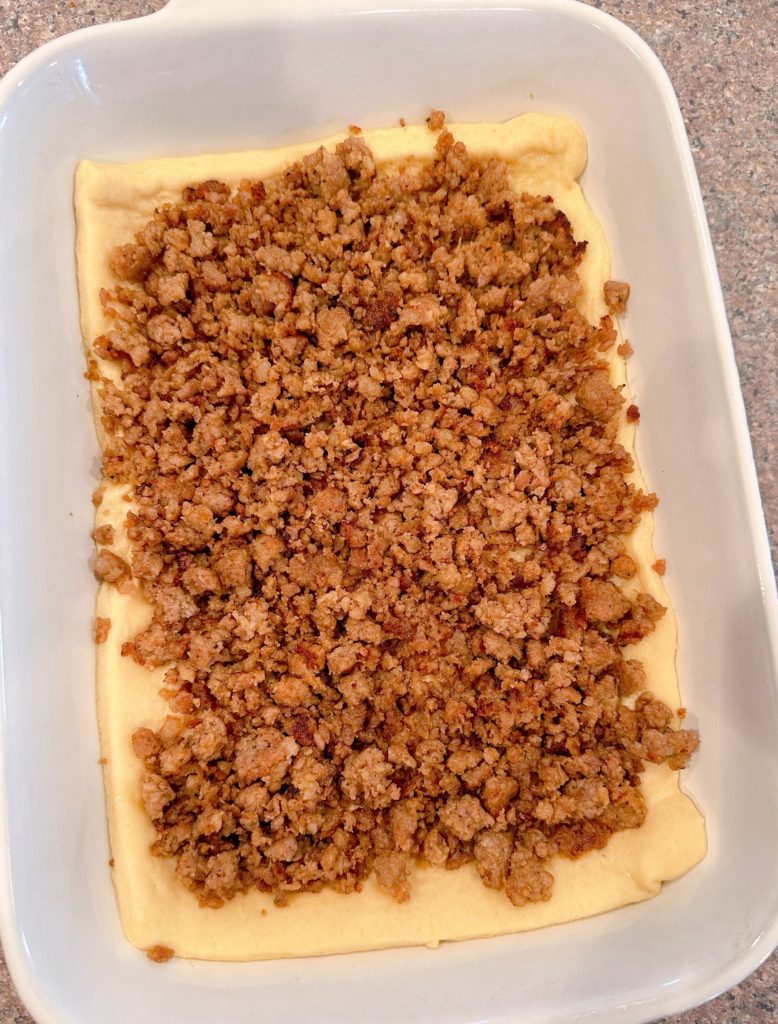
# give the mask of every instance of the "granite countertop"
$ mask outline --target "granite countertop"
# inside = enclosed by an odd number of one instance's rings
[[[778,438],[778,346],[771,340],[777,305],[774,183],[777,175],[775,83],[775,0],[588,0],[633,27],[656,51],[669,73],[680,100],[699,175],[728,311],[747,410],[774,561],[778,560],[778,484],[775,455]],[[0,75],[31,50],[54,37],[84,26],[147,14],[163,6],[163,0],[0,0]],[[745,982],[705,1006],[664,1020],[663,1024],[763,1024],[778,1020],[778,956],[777,952]],[[18,997],[0,959],[0,1024],[32,1024]]]

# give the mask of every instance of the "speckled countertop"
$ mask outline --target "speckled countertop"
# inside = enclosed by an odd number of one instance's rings
[[[778,307],[775,182],[778,178],[778,152],[776,148],[776,0],[588,0],[633,27],[653,47],[666,67],[680,99],[701,184],[729,315],[748,416],[774,561],[778,561],[778,480],[775,457],[778,440],[778,348],[773,330]],[[99,22],[133,17],[159,9],[165,0],[0,0],[0,75],[31,50],[58,35]],[[703,1007],[664,1020],[663,1024],[763,1024],[778,1020],[778,952],[744,983]],[[0,958],[0,1024],[32,1024],[19,1000]]]

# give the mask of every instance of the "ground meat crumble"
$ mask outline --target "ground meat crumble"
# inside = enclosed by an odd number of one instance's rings
[[[615,315],[626,313],[627,303],[630,293],[630,287],[628,283],[611,280],[605,282],[604,287],[604,297],[610,312]]]
[[[174,957],[175,953],[171,948],[160,945],[156,945],[148,949],[146,952],[148,959],[157,963],[165,963]]]
[[[283,902],[296,890],[357,890],[370,873],[399,901],[410,899],[413,861],[453,868],[472,861],[483,880],[517,905],[549,898],[554,883],[548,860],[603,847],[614,831],[640,826],[646,812],[639,779],[646,760],[682,767],[698,743],[646,689],[646,671],[625,650],[653,630],[665,610],[647,593],[628,598],[618,582],[636,574],[623,539],[657,500],[626,481],[633,461],[616,439],[624,401],[609,381],[606,353],[617,337],[609,316],[593,327],[578,313],[578,265],[585,249],[549,198],[513,193],[504,162],[474,160],[433,115],[429,126],[439,130],[434,161],[379,173],[361,136],[308,155],[275,181],[242,183],[236,191],[214,180],[187,189],[114,254],[110,265],[123,282],[101,296],[114,326],[94,344],[98,354],[121,365],[120,381],[100,378],[106,480],[131,485],[134,503],[127,519],[132,564],[103,549],[94,568],[102,581],[137,587],[154,608],[151,624],[123,646],[123,654],[146,666],[167,666],[164,691],[171,713],[159,730],[138,729],[131,741],[143,764],[142,800],[158,834],[153,853],[174,859],[180,880],[210,907],[254,886]]]
[[[111,625],[111,619],[106,617],[96,616],[94,623],[94,639],[96,644],[104,643],[109,634]]]

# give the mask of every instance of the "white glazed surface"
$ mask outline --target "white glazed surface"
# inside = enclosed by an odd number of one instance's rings
[[[2,939],[16,985],[40,1024],[187,1024],[266,1021],[567,1024],[580,1019],[638,1024],[692,1005],[737,982],[771,951],[778,938],[778,711],[775,592],[730,341],[698,189],[675,97],[657,60],[632,33],[597,11],[561,0],[398,3],[389,12],[364,0],[291,0],[283,6],[239,0],[176,0],[157,16],[66,36],[23,61],[0,85],[0,603],[3,669]],[[590,159],[582,184],[612,243],[614,276],[628,278],[634,290],[625,330],[635,346],[630,382],[642,415],[637,447],[650,485],[659,490],[657,549],[669,562],[667,583],[682,625],[679,666],[683,695],[704,742],[685,783],[707,816],[711,848],[705,863],[650,902],[591,920],[529,934],[446,946],[264,964],[149,963],[122,938],[110,880],[93,690],[91,524],[97,455],[81,355],[73,253],[72,176],[79,157],[116,160],[274,145],[317,137],[350,124],[377,125],[422,118],[432,105],[443,107],[453,120],[499,120],[527,110],[567,113],[579,119],[589,139]]]

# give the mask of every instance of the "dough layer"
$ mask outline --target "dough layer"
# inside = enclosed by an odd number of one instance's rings
[[[485,888],[472,864],[454,871],[418,866],[413,870],[411,902],[398,905],[371,878],[359,894],[343,895],[330,890],[294,896],[285,908],[276,908],[270,896],[255,891],[236,897],[218,910],[202,908],[175,876],[172,860],[153,857],[148,849],[157,835],[139,799],[140,760],[134,756],[129,737],[143,724],[156,730],[169,712],[159,693],[165,669],[150,671],[121,656],[121,645],[148,622],[150,610],[142,600],[103,583],[97,597],[97,615],[112,619],[108,639],[97,647],[96,681],[114,881],[123,925],[128,939],[138,947],[169,946],[181,957],[226,960],[268,959],[421,944],[523,931],[596,914],[657,895],[663,882],[684,874],[706,854],[703,817],[679,787],[678,774],[663,765],[648,765],[641,781],[649,815],[640,829],[616,833],[603,851],[593,851],[575,861],[557,858],[551,866],[556,882],[551,900],[516,909],[502,893]],[[99,299],[100,288],[116,285],[107,260],[114,246],[131,240],[162,203],[178,201],[182,187],[214,177],[236,187],[242,179],[269,178],[320,144],[331,149],[340,137],[275,150],[155,160],[132,164],[80,163],[76,178],[77,254],[83,337],[90,356],[92,341],[108,328]],[[499,124],[454,124],[450,130],[476,156],[497,156],[509,162],[514,189],[550,196],[570,220],[576,239],[589,241],[579,272],[583,286],[582,311],[594,323],[604,314],[603,283],[610,278],[610,256],[602,228],[587,205],[577,181],[586,163],[586,140],[579,126],[569,118],[530,114]],[[653,516],[647,512],[626,544],[640,570],[623,588],[628,593],[646,590],[669,609],[654,632],[629,651],[644,662],[651,691],[674,710],[680,702],[675,660],[677,624],[661,579],[653,570]],[[437,136],[422,126],[365,131],[364,137],[380,169],[431,157]],[[116,533],[115,552],[129,559],[130,549],[123,524],[128,507],[125,488],[108,486],[96,523],[112,523]],[[610,359],[613,384],[626,384],[624,361],[613,348]],[[634,426],[624,423],[619,440],[634,456]],[[118,368],[100,360],[101,373],[117,378]],[[633,482],[644,484],[638,468]]]

